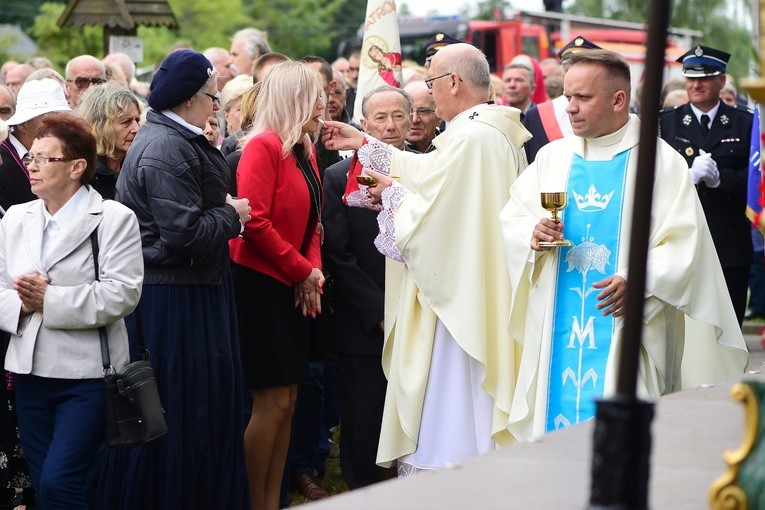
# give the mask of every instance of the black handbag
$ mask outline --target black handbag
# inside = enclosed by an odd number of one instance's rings
[[[136,321],[139,355],[139,360],[129,364],[120,374],[111,366],[106,329],[103,325],[99,330],[105,388],[105,442],[107,446],[115,448],[131,447],[144,444],[167,433],[167,426],[153,370],[149,361],[149,354],[145,344],[139,311],[136,307],[134,314]],[[93,250],[96,280],[99,280],[98,247],[97,233],[94,229],[90,237]]]

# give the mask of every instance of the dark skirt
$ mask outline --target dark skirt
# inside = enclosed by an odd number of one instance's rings
[[[139,306],[144,331],[168,424],[168,434],[142,447],[123,449],[105,448],[97,473],[95,509],[162,509],[175,508],[187,510],[216,508],[249,509],[243,442],[242,400],[243,392],[235,306],[230,273],[224,272],[221,285],[145,285]],[[135,360],[136,344],[135,334],[130,334],[131,352]],[[128,320],[129,332],[134,333],[134,321]]]
[[[232,264],[236,296],[243,369],[245,385],[250,389],[271,388],[291,385],[302,381],[308,374],[308,354],[309,350],[308,333],[309,322],[294,305],[294,293],[293,288],[267,275],[236,264]]]

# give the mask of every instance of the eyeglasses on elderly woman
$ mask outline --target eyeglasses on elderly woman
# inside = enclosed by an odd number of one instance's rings
[[[39,167],[52,162],[66,162],[71,161],[77,158],[52,157],[41,155],[32,156],[28,154],[23,157],[22,162],[27,166],[31,165],[34,162],[35,165]]]

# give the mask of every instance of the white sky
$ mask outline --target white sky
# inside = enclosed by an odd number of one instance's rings
[[[438,14],[445,15],[458,14],[465,5],[474,13],[479,0],[397,0],[399,7],[403,4],[407,4],[413,15],[423,16],[430,14]],[[544,11],[543,0],[510,0],[511,8],[520,10],[537,11]]]

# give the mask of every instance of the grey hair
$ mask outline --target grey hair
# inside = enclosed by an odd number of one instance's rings
[[[204,94],[203,89],[213,87],[217,90],[217,78],[218,76],[217,71],[213,70],[203,85],[198,90],[195,95]]]
[[[475,53],[457,52],[450,60],[449,72],[457,73],[468,86],[476,90],[488,91],[490,87],[490,68],[487,60],[483,53],[479,55]]]
[[[267,32],[251,27],[240,30],[234,34],[232,41],[243,37],[245,52],[252,58],[256,55],[262,55],[272,51],[267,39]],[[240,70],[240,72],[244,72],[244,70]]]
[[[105,76],[106,72],[105,66],[102,61],[91,55],[81,55],[72,58],[68,61],[65,67],[65,71],[64,75],[66,79],[71,78],[70,74],[71,68],[71,63],[76,60],[82,57],[89,57],[96,61],[99,68],[102,76]]]
[[[411,116],[413,101],[410,95],[401,89],[387,85],[382,85],[372,90],[365,95],[362,101],[362,115],[365,119],[367,116],[367,104],[371,97],[379,93],[386,92],[397,92],[404,98],[407,115]]]
[[[32,73],[26,78],[25,83],[29,81],[47,79],[45,78],[53,79],[57,81],[63,86],[65,86],[65,81],[63,77],[58,72],[51,68],[41,68],[36,70]]]
[[[344,77],[342,73],[338,71],[333,71],[333,79],[337,84],[338,85],[342,87],[342,88],[344,92],[347,88],[347,84]]]
[[[503,69],[506,71],[512,69],[522,69],[526,71],[527,75],[527,79],[530,85],[534,86],[536,82],[533,68],[529,68],[529,66],[519,62],[512,62]]]
[[[212,62],[215,58],[223,54],[228,54],[228,50],[220,47],[211,47],[204,50],[202,54],[206,57]]]

